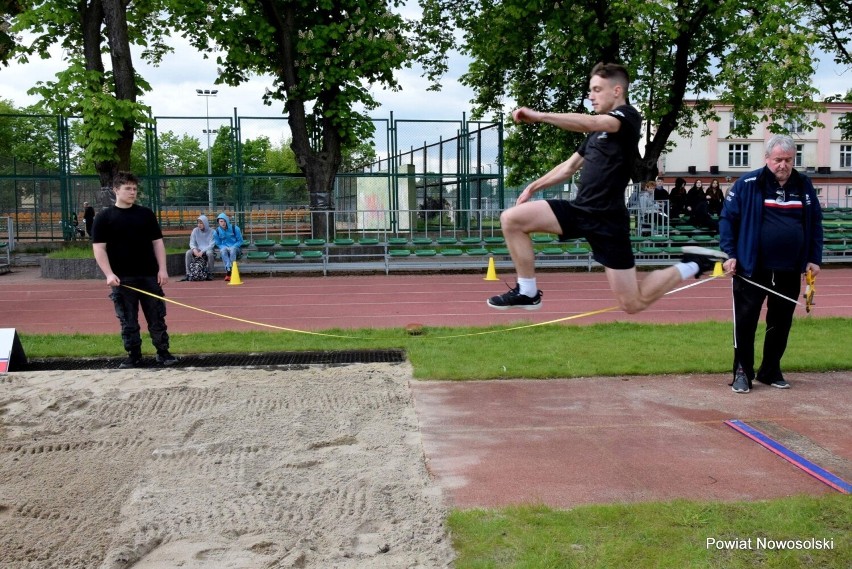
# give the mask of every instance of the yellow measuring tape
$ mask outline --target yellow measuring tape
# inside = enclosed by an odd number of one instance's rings
[[[177,305],[192,310],[231,320],[267,328],[294,333],[318,336],[354,340],[386,340],[390,338],[364,338],[303,330],[279,326],[245,319],[211,311],[177,301],[134,287],[126,285],[119,285],[125,288],[156,298],[162,301]],[[599,314],[619,309],[618,305],[586,312],[543,322],[515,326],[491,330],[461,334],[437,336],[428,336],[431,339],[452,339],[506,332],[549,325]],[[724,275],[720,275],[697,281],[691,284],[674,289],[665,294],[669,295],[710,281]],[[427,338],[427,336],[417,336],[423,338]]]
[[[806,289],[803,295],[805,302],[805,308],[807,313],[810,313],[813,305],[814,305],[814,296],[816,292],[815,283],[816,277],[810,269],[806,272]]]

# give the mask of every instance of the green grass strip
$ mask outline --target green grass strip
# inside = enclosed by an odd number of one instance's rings
[[[480,335],[482,331],[499,330],[503,328],[425,328],[423,336],[410,336],[402,329],[326,330],[322,332],[347,337],[335,338],[286,332],[260,331],[172,334],[172,351],[178,354],[222,352],[228,353],[319,350],[374,349],[398,348],[406,350],[416,378],[452,380],[518,378],[561,378],[626,375],[709,373],[725,373],[730,371],[732,355],[730,322],[707,322],[680,324],[611,323],[588,325],[548,325]],[[794,322],[783,363],[784,371],[822,371],[852,369],[852,359],[841,339],[849,337],[851,319],[801,317]],[[123,355],[117,325],[115,334],[80,334],[66,335],[20,334],[28,357],[86,357]],[[143,343],[144,353],[154,353],[147,337]],[[762,343],[765,328],[760,324],[756,342]]]
[[[728,569],[763,568],[794,569],[798,568],[845,569],[852,566],[852,500],[847,496],[837,494],[820,497],[796,497],[749,503],[705,503],[680,500],[672,502],[578,507],[567,511],[537,506],[503,508],[495,510],[455,510],[448,522],[457,554],[456,569],[563,568],[653,568]],[[780,549],[776,544],[793,540],[793,549]],[[815,545],[796,549],[795,540]],[[816,542],[832,549],[815,549]]]

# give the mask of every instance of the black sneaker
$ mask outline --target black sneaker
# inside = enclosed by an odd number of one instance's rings
[[[158,352],[156,359],[157,363],[163,366],[169,366],[173,365],[179,360],[167,351],[164,352]]]
[[[141,355],[131,354],[124,360],[119,364],[119,369],[126,369],[137,368],[142,367],[142,359]]]
[[[750,383],[747,376],[741,367],[738,367],[735,373],[734,379],[731,385],[732,387],[732,391],[736,393],[748,393],[750,390]]]
[[[538,310],[541,306],[542,291],[539,289],[534,297],[530,297],[519,293],[519,284],[516,287],[501,295],[491,297],[487,301],[488,306],[500,310],[504,310],[512,308],[518,308],[526,310]]]
[[[699,270],[695,277],[698,278],[704,273],[713,271],[717,262],[722,262],[728,259],[728,255],[722,251],[696,246],[686,246],[682,248],[683,255],[682,260],[683,263],[694,262],[698,265]]]
[[[790,385],[781,375],[771,380],[766,378],[762,378],[758,375],[756,379],[760,382],[775,388],[782,389],[789,389]]]

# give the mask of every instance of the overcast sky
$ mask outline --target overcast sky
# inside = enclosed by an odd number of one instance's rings
[[[175,52],[167,56],[159,67],[148,67],[135,60],[138,71],[152,84],[152,91],[144,95],[144,102],[150,106],[155,117],[174,116],[206,116],[205,99],[196,95],[196,89],[218,89],[217,97],[209,99],[209,116],[232,117],[236,107],[240,116],[281,117],[283,105],[279,102],[272,106],[263,106],[262,95],[272,82],[265,78],[256,78],[238,87],[213,84],[217,76],[215,60],[205,59],[182,38],[172,38],[171,44],[175,47]],[[374,118],[381,119],[389,118],[391,111],[396,119],[426,119],[459,120],[463,113],[470,113],[472,92],[458,83],[458,78],[466,69],[468,60],[456,55],[451,61],[450,74],[442,81],[443,89],[439,92],[426,91],[427,81],[421,77],[419,68],[398,71],[399,81],[403,88],[399,93],[374,89],[374,95],[382,106],[369,114]],[[18,107],[34,104],[37,99],[25,93],[38,81],[51,80],[62,65],[61,52],[57,49],[50,60],[31,59],[30,63],[24,66],[13,64],[6,68],[0,67],[0,98],[11,100]],[[829,58],[819,66],[815,84],[823,94],[844,93],[852,83],[852,71],[839,69]]]
[[[217,74],[215,60],[204,58],[182,38],[172,38],[171,42],[176,52],[166,56],[159,67],[152,67],[141,63],[138,57],[133,61],[138,71],[153,87],[142,100],[151,107],[154,116],[205,116],[205,99],[196,95],[196,89],[218,89],[216,97],[209,100],[211,116],[232,116],[235,106],[241,116],[258,116],[271,117],[282,116],[283,103],[278,102],[271,106],[264,105],[262,99],[265,89],[273,84],[270,79],[259,77],[237,87],[214,84]],[[419,69],[402,70],[397,75],[404,90],[396,93],[374,89],[373,93],[383,106],[370,114],[375,118],[388,118],[391,110],[396,118],[423,119],[461,119],[461,113],[470,111],[471,91],[458,83],[458,76],[465,71],[466,61],[457,56],[452,74],[442,81],[443,87],[441,93],[426,91],[427,81],[421,77]],[[18,107],[34,104],[38,99],[25,93],[39,81],[52,80],[56,72],[62,68],[61,50],[55,49],[50,60],[33,59],[25,66],[12,63],[8,68],[0,67],[0,98],[11,100]]]

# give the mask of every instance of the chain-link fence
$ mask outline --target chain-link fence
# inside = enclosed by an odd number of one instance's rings
[[[264,232],[286,231],[289,223],[301,232],[300,220],[310,208],[308,186],[289,148],[292,138],[286,117],[241,117],[235,112],[234,116],[158,117],[137,131],[131,153],[131,170],[141,178],[139,202],[157,211],[165,232],[189,231],[200,213],[213,217],[223,210],[234,216],[239,224]],[[374,211],[439,211],[458,218],[453,223],[466,224],[465,212],[474,209],[496,219],[504,205],[502,150],[502,123],[475,121],[400,120],[375,118],[373,137],[345,153],[330,200],[334,213],[330,228],[347,232],[370,229],[376,224]],[[80,144],[83,132],[80,119],[59,116],[0,114],[0,215],[11,219],[17,241],[70,241],[81,237],[83,203],[102,204],[102,187]],[[410,216],[380,215],[387,230],[408,229]]]
[[[292,138],[287,117],[240,117],[235,110],[234,116],[158,117],[137,131],[131,154],[131,169],[142,179],[140,202],[156,211],[166,233],[188,234],[201,213],[213,218],[224,210],[253,235],[323,233],[316,236],[328,239],[337,233],[408,232],[435,220],[457,231],[468,231],[499,224],[499,213],[514,204],[522,188],[504,188],[503,127],[501,122],[445,120],[373,119],[373,135],[345,153],[327,204],[312,207],[306,180],[299,170],[290,145]],[[81,119],[49,115],[0,114],[0,216],[12,220],[7,241],[69,241],[81,238],[83,203],[87,201],[99,208],[104,194],[92,164],[88,163],[82,147],[83,132]],[[841,209],[852,207],[852,189],[846,185],[825,183],[816,181],[821,204]],[[573,199],[577,188],[572,182],[540,192],[539,197]]]

